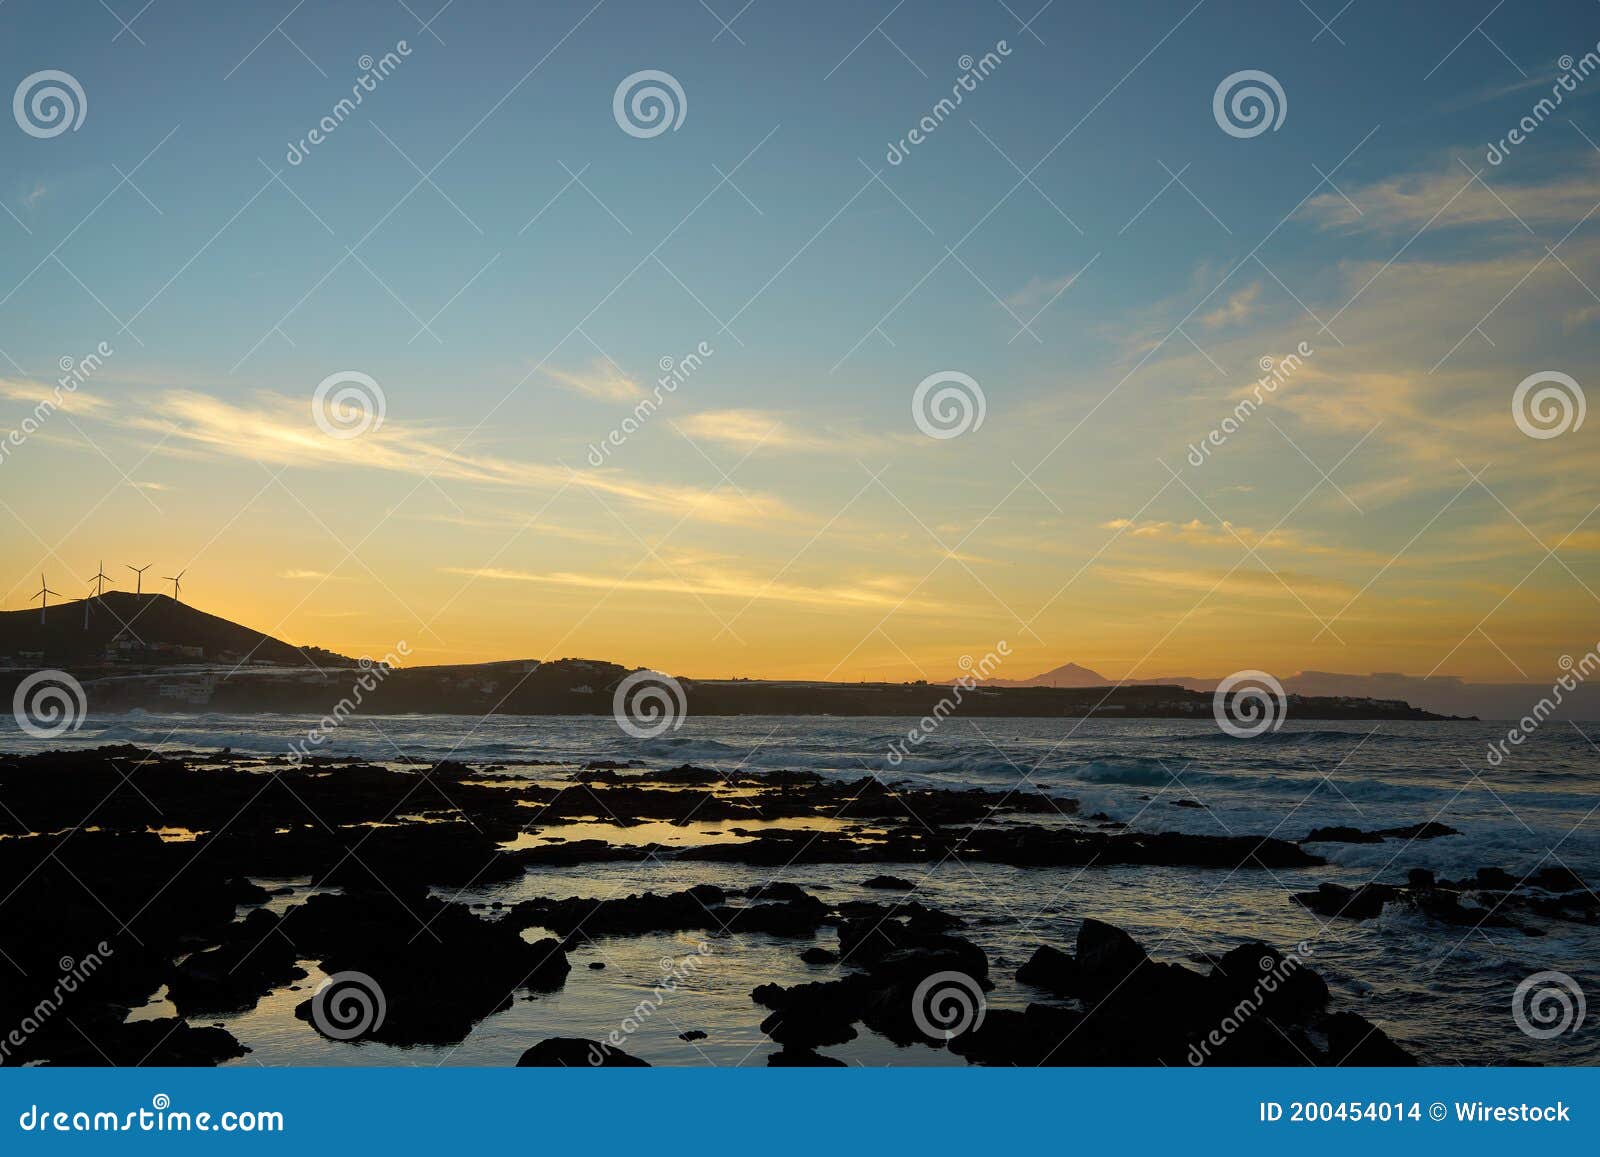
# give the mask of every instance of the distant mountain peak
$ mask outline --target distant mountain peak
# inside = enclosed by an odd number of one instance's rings
[[[1112,681],[1092,670],[1073,662],[1069,662],[1026,681],[1034,685],[1071,687],[1108,685]]]
[[[993,678],[985,681],[988,685],[1020,687],[1052,687],[1069,688],[1109,686],[1113,681],[1088,668],[1072,661],[1045,672],[1025,679]]]

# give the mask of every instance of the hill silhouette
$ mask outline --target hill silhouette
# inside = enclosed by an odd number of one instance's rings
[[[303,648],[200,610],[162,594],[138,595],[125,592],[108,592],[101,596],[49,605],[42,623],[39,609],[0,611],[0,659],[16,665],[59,665],[128,661],[142,664],[258,661],[287,665],[350,665],[351,659],[317,648]]]

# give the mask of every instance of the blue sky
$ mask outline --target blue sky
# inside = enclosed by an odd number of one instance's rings
[[[0,367],[17,423],[59,359],[114,345],[72,422],[54,422],[0,468],[14,538],[1,585],[20,606],[41,568],[92,572],[96,557],[150,547],[211,577],[200,602],[303,641],[380,649],[410,630],[431,658],[579,652],[703,673],[946,673],[960,654],[1009,636],[1028,666],[1081,658],[1117,674],[1242,665],[1516,677],[1584,642],[1570,625],[1593,610],[1583,491],[1563,481],[1594,462],[1591,428],[1540,442],[1509,423],[1510,389],[1534,370],[1584,375],[1594,352],[1590,265],[1600,124],[1585,86],[1495,167],[1483,155],[1600,36],[1595,5],[1065,3],[735,4],[272,3],[229,10],[171,0],[90,5],[8,0],[0,56],[8,86],[46,67],[77,77],[89,106],[81,129],[47,139],[0,132]],[[351,368],[383,384],[385,428],[358,444],[299,444],[281,428],[329,373]],[[1179,487],[1168,476],[1256,376],[1302,339],[1318,350],[1305,377]],[[704,340],[716,352],[596,477],[564,491],[555,479],[625,417],[657,371]],[[917,381],[950,368],[983,383],[985,425],[949,442],[920,438],[908,408]],[[1211,99],[1222,77],[1247,68],[1271,73],[1288,99],[1282,127],[1244,140],[1219,130]],[[618,129],[611,98],[622,78],[645,68],[671,73],[687,97],[679,129],[641,140]],[[378,57],[405,40],[411,53],[302,164],[284,157]],[[884,153],[950,92],[962,65],[1003,41],[1010,54],[900,165]],[[1262,535],[1353,446],[1353,456],[1264,544]],[[1568,551],[1517,586],[1548,545],[1576,530]]]

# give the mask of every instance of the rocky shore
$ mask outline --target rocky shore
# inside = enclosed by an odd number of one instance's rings
[[[1448,839],[1442,824],[1368,833],[1313,830],[1301,842],[1273,836],[1134,832],[1040,791],[944,791],[799,773],[750,774],[684,767],[659,772],[611,764],[537,778],[459,764],[374,766],[117,748],[0,760],[0,1032],[0,1060],[7,1064],[214,1064],[244,1056],[245,1046],[216,1022],[288,991],[307,1035],[404,1047],[454,1045],[519,999],[538,999],[579,982],[568,955],[593,942],[689,930],[713,943],[760,937],[781,944],[814,979],[784,984],[752,977],[747,999],[777,1066],[841,1063],[820,1051],[869,1033],[899,1045],[923,1044],[979,1065],[1404,1064],[1420,1059],[1338,998],[1294,945],[1254,942],[1162,959],[1096,913],[1096,872],[1128,865],[1291,873],[1298,905],[1346,928],[1394,903],[1455,926],[1510,926],[1534,936],[1553,921],[1597,922],[1595,895],[1569,871],[1516,880],[1492,868],[1453,882],[1415,870],[1403,883],[1317,886],[1318,847],[1337,839]],[[975,942],[963,919],[928,903],[918,884],[928,867],[946,862],[1083,870],[1062,902],[1082,916],[1074,944],[1036,943],[1026,962],[1003,962]],[[583,887],[590,864],[716,872],[732,865],[760,867],[767,882],[736,889],[713,883],[616,896]],[[528,1041],[522,1065],[643,1064],[615,1042],[573,1035]],[[532,872],[563,873],[557,893],[505,904],[462,902],[463,892]],[[354,1016],[309,981],[308,967],[370,982],[368,1016]],[[832,865],[869,899],[846,899],[783,879],[790,865]],[[987,1007],[998,980],[1024,994],[1019,1007]],[[174,1015],[132,1017],[159,997]]]

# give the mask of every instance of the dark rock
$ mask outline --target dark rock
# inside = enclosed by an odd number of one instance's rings
[[[649,932],[720,928],[721,924],[713,914],[713,909],[723,904],[727,896],[721,889],[708,885],[701,885],[682,892],[660,895],[653,893],[601,900],[577,897],[563,900],[525,900],[514,904],[506,921],[519,928],[541,926],[563,934],[581,927],[587,935],[610,934],[637,934]]]
[[[1071,955],[1048,945],[1041,945],[1027,962],[1018,969],[1016,977],[1019,982],[1038,987],[1059,997],[1077,996],[1079,989],[1079,972],[1077,962]]]
[[[1328,1063],[1338,1066],[1385,1067],[1410,1067],[1419,1063],[1412,1055],[1393,1041],[1380,1029],[1358,1014],[1346,1011],[1327,1016],[1319,1026],[1328,1040]]]
[[[164,1018],[119,1024],[108,1021],[81,1023],[82,1034],[69,1028],[71,1040],[63,1036],[48,1049],[49,1064],[79,1067],[188,1067],[211,1066],[247,1055],[248,1051],[226,1030],[214,1027],[194,1027],[181,1020]]]
[[[1369,833],[1348,826],[1333,826],[1312,829],[1302,842],[1381,843],[1384,837],[1377,832]]]
[[[1119,983],[1147,960],[1146,953],[1129,934],[1116,927],[1092,918],[1083,920],[1077,939],[1077,968],[1081,976],[1102,988]]]
[[[182,1017],[247,1011],[254,1008],[260,998],[276,988],[308,976],[296,963],[299,955],[295,945],[281,932],[281,917],[261,909],[252,910],[243,921],[228,927],[219,946],[192,954],[175,966],[167,981],[169,998]]]
[[[767,1063],[768,1067],[847,1067],[844,1061],[825,1056],[808,1049],[787,1048],[768,1056]]]
[[[1211,977],[1222,990],[1224,1003],[1237,1007],[1246,1002],[1282,1023],[1300,1023],[1325,1009],[1330,995],[1326,982],[1297,956],[1287,957],[1265,943],[1253,942],[1235,948],[1224,954],[1212,969]]]
[[[1321,915],[1341,917],[1361,921],[1378,917],[1385,904],[1399,897],[1399,890],[1389,885],[1366,884],[1354,889],[1333,883],[1321,883],[1314,892],[1293,893],[1291,899],[1297,904]]]
[[[775,985],[761,985],[752,994],[753,999],[775,1011],[761,1023],[761,1031],[786,1048],[811,1049],[821,1046],[845,1043],[857,1037],[853,1024],[864,1017],[866,1001],[872,989],[872,982],[864,976],[851,975],[835,980],[808,983],[785,988]]]
[[[989,1009],[981,1025],[947,1042],[950,1051],[967,1059],[972,1063],[990,1066],[1034,1067],[1044,1065],[1067,1065],[1097,1063],[1088,1047],[1091,1038],[1079,1034],[1085,1023],[1084,1014],[1068,1009],[1031,1003],[1024,1012],[1011,1009]]]
[[[863,882],[862,886],[866,888],[889,890],[912,891],[918,886],[911,881],[892,875],[876,875]]]
[[[820,965],[835,963],[839,958],[837,953],[823,948],[814,946],[803,951],[800,955],[800,959],[807,964]]]
[[[814,897],[802,894],[801,899],[779,903],[761,903],[743,907],[722,906],[712,909],[710,914],[717,926],[731,932],[764,932],[775,935],[796,936],[811,936],[827,917],[828,907]]]
[[[1587,892],[1587,886],[1582,878],[1568,867],[1551,865],[1541,869],[1528,879],[1527,884],[1551,892]]]
[[[371,990],[381,991],[384,1013],[381,1023],[363,1012],[362,1018],[373,1023],[358,1037],[396,1045],[459,1043],[481,1019],[510,1006],[516,991],[549,992],[562,986],[571,967],[560,944],[552,938],[529,944],[511,920],[487,921],[475,916],[466,905],[447,903],[424,894],[406,897],[373,894],[318,894],[285,915],[283,927],[306,957],[318,960],[327,974],[350,973],[351,994],[359,1003],[362,988],[377,1007]],[[295,1015],[318,1028],[315,1008],[328,1009],[327,1019],[344,1031],[350,1027],[331,1014],[339,1008],[336,992],[318,993],[295,1009]]]
[[[650,1067],[647,1062],[632,1056],[606,1043],[583,1038],[570,1038],[554,1037],[543,1040],[526,1050],[518,1060],[516,1067]]]
[[[789,882],[769,881],[763,884],[754,885],[746,889],[745,894],[746,898],[785,903],[806,904],[812,900],[811,896],[799,886]]]
[[[1380,830],[1378,834],[1385,837],[1412,840],[1425,840],[1460,834],[1459,831],[1444,824],[1431,821],[1408,826]]]
[[[706,1039],[708,1034],[701,1030],[688,1030],[679,1034],[679,1039],[689,1042]]]

